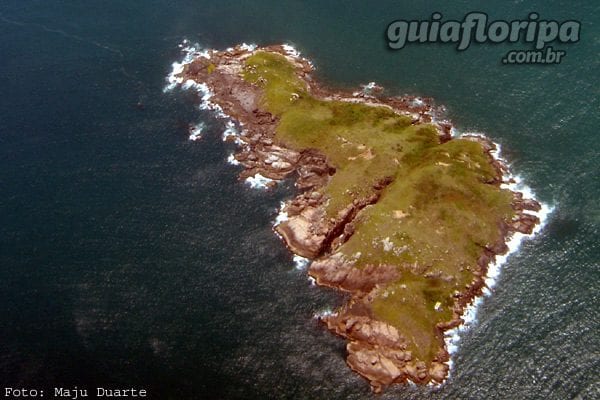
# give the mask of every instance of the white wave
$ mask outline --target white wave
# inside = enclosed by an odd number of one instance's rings
[[[172,71],[168,75],[166,79],[168,83],[163,89],[163,92],[167,92],[172,90],[178,85],[182,83],[183,80],[184,79],[178,76],[183,70],[185,64],[177,62],[173,62],[172,65]]]
[[[295,58],[299,58],[300,57],[300,53],[293,45],[289,44],[283,44],[282,47],[286,53],[290,56]]]
[[[202,132],[205,126],[206,125],[202,122],[201,122],[190,128],[189,133],[189,140],[194,141],[195,141],[201,138]]]
[[[335,316],[338,314],[330,309],[332,308],[327,308],[318,312],[313,315],[313,318],[318,319],[325,318],[323,317]]]
[[[183,78],[177,76],[183,72],[185,65],[189,64],[198,57],[202,57],[210,59],[211,55],[208,50],[200,50],[200,46],[197,44],[191,45],[187,39],[185,39],[177,46],[180,48],[183,55],[181,62],[174,62],[172,65],[172,70],[168,75],[166,79],[168,84],[163,88],[163,92],[167,92],[172,90],[183,82]]]
[[[253,51],[257,48],[257,45],[255,44],[250,44],[242,43],[240,46],[241,49],[244,50],[252,52]]]
[[[205,93],[209,92],[208,87],[205,85],[200,84],[195,81],[191,79],[187,80],[181,84],[181,88],[185,90],[189,90],[191,87],[201,93]]]
[[[240,133],[237,129],[235,124],[232,120],[228,120],[226,123],[226,129],[223,131],[222,138],[223,141],[227,141],[228,139],[233,138],[234,142],[237,144],[241,144],[243,143],[240,137]]]
[[[308,278],[310,286],[316,286],[316,281],[314,277],[313,279],[313,277],[309,275]]]
[[[525,238],[531,237],[540,232],[542,228],[546,225],[548,217],[552,212],[554,208],[544,203],[541,203],[541,209],[537,212],[527,212],[539,218],[540,222],[533,230],[532,234],[525,234],[518,232],[514,233],[507,243],[509,249],[506,254],[496,256],[495,262],[491,263],[489,267],[485,282],[491,290],[495,285],[500,273],[501,267],[507,260],[509,256],[517,251]],[[491,294],[491,291],[486,291],[487,295]]]
[[[448,376],[450,374],[450,370],[451,371],[453,370],[453,366],[454,364],[452,359],[450,357],[450,360],[446,362],[447,366],[448,364],[449,370]]]
[[[532,237],[541,231],[547,222],[548,217],[552,213],[553,208],[542,202],[540,211],[536,213],[540,222],[531,234],[514,233],[507,243],[509,249],[507,253],[503,255],[498,255],[493,262],[489,264],[488,271],[484,280],[489,289],[483,289],[484,296],[488,296],[492,293],[490,289],[494,287],[500,274],[502,267],[507,261],[510,255],[517,252],[524,239]],[[445,332],[445,341],[448,353],[452,356],[458,351],[461,335],[477,322],[477,311],[479,307],[483,302],[483,296],[479,296],[474,299],[471,304],[466,307],[462,318],[465,322],[456,328]],[[450,368],[450,373],[452,370],[452,364],[451,360],[447,363]]]
[[[182,89],[187,90],[191,88],[195,89],[201,97],[201,101],[199,107],[200,110],[209,110],[214,112],[216,117],[223,118],[229,118],[228,114],[225,114],[221,106],[217,104],[210,101],[214,94],[210,89],[205,83],[199,83],[193,80],[187,79],[181,86]]]
[[[483,139],[489,139],[484,133],[476,131],[467,131],[459,133],[459,136],[464,136],[479,137]],[[498,143],[495,143],[494,141],[494,143],[498,145]]]
[[[259,173],[258,173],[253,176],[246,178],[245,182],[249,184],[252,188],[264,189],[268,188],[268,184],[271,182],[275,182],[275,181],[269,178],[265,177]]]
[[[235,158],[234,154],[230,154],[227,159],[227,162],[232,165],[240,165],[240,162],[236,159]]]
[[[294,45],[287,43],[286,43],[281,46],[287,55],[292,58],[301,60],[309,65],[313,69],[315,68],[314,65],[311,60],[301,57],[301,53]]]
[[[293,261],[296,269],[299,270],[305,270],[308,265],[309,265],[310,261],[308,258],[302,257],[298,255],[294,255],[293,257]]]
[[[184,46],[180,47],[182,52],[184,55],[183,62],[187,64],[191,62],[199,57],[202,57],[207,59],[211,59],[211,52],[208,50],[201,50],[198,44],[191,45],[187,44],[190,43],[186,41]]]
[[[221,106],[208,100],[212,97],[212,92],[209,92],[202,97],[202,102],[199,107],[202,110],[209,110],[213,112],[216,117],[221,118],[228,119],[230,118],[224,111]]]
[[[214,94],[206,83],[199,83],[193,80],[187,79],[183,84],[179,83],[182,89],[187,90],[192,88],[196,90],[201,97],[199,108],[201,110],[206,110],[213,111],[216,117],[223,118],[230,118],[223,110],[221,106],[217,104],[210,101]]]
[[[509,238],[507,242],[508,251],[505,254],[496,256],[493,262],[489,264],[487,273],[484,279],[487,288],[483,289],[484,296],[477,296],[465,309],[462,318],[465,322],[456,328],[445,332],[445,341],[448,353],[452,356],[459,350],[460,334],[464,332],[477,322],[477,309],[482,303],[485,296],[491,295],[491,290],[495,285],[501,272],[503,266],[507,261],[511,255],[518,251],[524,239],[530,238],[534,236],[542,230],[546,224],[549,216],[555,208],[545,203],[541,203],[541,208],[538,212],[530,211],[527,213],[537,216],[541,222],[536,226],[531,234],[525,234],[518,232],[513,233]],[[502,178],[504,182],[510,182],[501,184],[500,188],[522,193],[524,199],[535,199],[535,195],[532,189],[523,183],[522,177],[508,174]],[[501,145],[495,142],[496,149],[490,152],[493,158],[502,162],[509,167],[508,163],[501,155]],[[482,133],[468,133],[468,135],[473,136],[485,137]],[[452,371],[452,358],[447,363],[450,369],[449,376]]]
[[[361,85],[359,86],[363,89],[359,92],[353,92],[353,96],[367,95],[371,95],[373,90],[379,86],[374,82],[370,82],[367,84]]]
[[[194,88],[201,96],[201,100],[200,109],[208,109],[209,105],[207,104],[213,95],[213,94],[209,87],[204,83],[199,83],[193,80],[188,80],[182,85],[182,89],[186,90],[192,88]]]
[[[276,226],[288,220],[289,218],[288,214],[285,210],[285,202],[281,201],[279,211],[276,217],[274,224],[274,226]]]
[[[293,257],[293,261],[295,269],[303,271],[307,268],[310,263],[310,259],[294,254]],[[273,226],[275,227],[289,219],[289,215],[285,210],[285,202],[282,201],[280,204],[279,210],[274,222]],[[310,280],[311,285],[315,285],[315,279],[308,275],[309,282]],[[277,235],[281,238],[281,236],[275,231]]]

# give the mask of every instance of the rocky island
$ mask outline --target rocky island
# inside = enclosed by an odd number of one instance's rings
[[[486,273],[497,255],[507,253],[507,242],[514,233],[530,234],[539,222],[540,203],[508,188],[510,180],[506,164],[494,156],[497,145],[481,135],[452,136],[452,123],[436,118],[438,110],[429,99],[410,97],[385,97],[381,87],[371,84],[356,92],[328,89],[314,80],[312,64],[285,45],[263,47],[239,46],[222,51],[213,50],[192,54],[184,64],[177,64],[170,83],[199,88],[209,106],[228,116],[239,125],[242,133],[230,137],[239,145],[234,161],[242,165],[241,179],[265,179],[272,185],[284,178],[294,178],[298,195],[284,204],[282,212],[286,217],[274,228],[293,253],[311,260],[309,273],[317,283],[347,292],[349,301],[334,313],[320,318],[328,329],[347,340],[347,365],[368,380],[376,393],[392,383],[441,383],[447,378],[450,360],[444,333],[462,324],[464,310],[484,290]]]

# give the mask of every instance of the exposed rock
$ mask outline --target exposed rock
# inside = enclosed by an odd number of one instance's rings
[[[371,290],[375,285],[393,281],[398,278],[399,274],[395,266],[380,265],[378,266],[370,265],[362,269],[357,269],[338,252],[333,255],[322,257],[312,263],[309,269],[309,274],[315,279],[318,284],[337,288],[348,291],[356,291],[367,292]]]
[[[433,362],[429,370],[429,375],[432,379],[433,380],[439,383],[442,383],[447,375],[449,369],[448,365],[443,363],[437,362]]]
[[[303,257],[314,258],[321,254],[321,250],[327,234],[327,226],[323,223],[324,219],[324,212],[321,208],[309,207],[304,208],[299,214],[291,217],[286,221],[276,226],[275,229],[282,237],[292,252]]]
[[[407,341],[394,326],[376,319],[372,314],[369,301],[380,287],[399,278],[398,267],[391,265],[368,265],[360,269],[354,267],[353,261],[335,250],[354,234],[356,219],[364,208],[378,201],[381,194],[394,178],[388,177],[375,183],[364,198],[355,198],[335,216],[328,216],[325,208],[328,200],[322,189],[336,171],[327,158],[316,149],[306,149],[299,152],[288,148],[275,138],[278,117],[261,108],[261,86],[240,79],[245,59],[251,55],[251,51],[237,45],[232,51],[212,52],[210,60],[200,57],[184,67],[183,78],[205,83],[214,95],[211,101],[220,106],[224,113],[241,123],[244,129],[238,136],[227,138],[240,146],[234,157],[244,168],[239,175],[241,180],[258,174],[277,181],[294,176],[299,195],[284,204],[289,219],[276,226],[276,230],[293,253],[313,260],[309,272],[318,284],[328,286],[349,292],[350,301],[335,314],[321,318],[330,330],[347,339],[348,365],[368,380],[376,393],[386,386],[409,379],[415,383],[442,382],[447,375],[449,355],[441,338],[444,331],[454,328],[463,323],[462,316],[465,308],[485,287],[484,279],[489,264],[497,254],[503,254],[508,250],[504,240],[481,246],[482,252],[475,265],[464,267],[473,273],[473,280],[462,290],[455,293],[451,320],[436,324],[440,339],[439,352],[429,366],[415,358],[407,348]],[[379,97],[381,91],[376,85],[369,91],[350,93],[338,90],[333,91],[316,84],[311,80],[312,65],[305,59],[288,55],[282,46],[269,46],[264,49],[282,54],[296,67],[298,76],[306,82],[312,95],[318,98],[358,102],[386,107],[411,119],[406,123],[418,124],[432,122],[437,129],[440,144],[451,140],[452,124],[447,120],[434,119],[442,110],[434,105],[432,99],[409,96],[390,98]],[[512,206],[515,211],[515,219],[500,223],[498,228],[503,239],[514,232],[531,233],[540,220],[526,211],[540,211],[540,204],[534,200],[524,199],[521,193],[514,193]],[[504,163],[493,156],[496,146],[491,140],[481,136],[472,135],[464,137],[480,143],[496,173],[485,183],[493,185],[501,185],[508,169]],[[364,145],[358,145],[358,158],[369,159],[374,157],[372,150]],[[399,221],[411,217],[409,210],[393,210],[391,218]],[[429,272],[427,277],[449,280],[453,277]],[[296,101],[300,96],[294,92],[289,101]],[[391,243],[387,237],[383,247],[391,248]],[[269,187],[275,186],[276,182],[269,182]],[[215,66],[208,72],[209,63]]]

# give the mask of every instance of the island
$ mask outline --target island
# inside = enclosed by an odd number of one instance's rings
[[[239,145],[232,161],[243,166],[240,179],[262,179],[272,185],[285,178],[294,179],[297,195],[283,204],[282,217],[274,229],[294,254],[311,260],[308,272],[317,284],[343,291],[349,299],[341,308],[320,318],[328,329],[347,340],[347,365],[368,380],[375,393],[394,383],[441,383],[447,378],[449,355],[444,333],[461,325],[465,309],[484,290],[486,273],[497,255],[507,253],[507,242],[515,232],[530,234],[538,223],[539,202],[509,188],[511,182],[507,164],[495,156],[496,144],[482,135],[454,135],[451,122],[438,117],[440,109],[429,99],[410,96],[385,96],[382,88],[372,83],[355,92],[326,87],[315,80],[313,64],[287,45],[257,46],[239,45],[233,48],[192,53],[185,63],[177,64],[170,83],[197,88],[208,106],[235,122],[241,131],[229,137]]]

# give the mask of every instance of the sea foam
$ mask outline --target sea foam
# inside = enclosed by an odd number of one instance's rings
[[[206,125],[202,122],[199,123],[190,128],[189,133],[189,140],[194,141],[195,141],[201,138],[202,132],[205,126]]]
[[[269,187],[269,183],[272,182],[276,182],[272,179],[268,178],[264,176],[259,173],[257,173],[253,176],[249,176],[251,177],[246,178],[245,182],[249,184],[251,188],[260,189],[265,189]]]
[[[298,255],[294,255],[293,260],[296,269],[299,270],[306,270],[306,269],[310,263],[310,261],[308,258],[302,257]]]
[[[286,53],[287,54],[292,57],[297,58],[301,57],[300,56],[300,52],[292,45],[290,44],[285,43],[287,44],[283,44],[282,47]]]
[[[244,50],[252,52],[253,51],[257,48],[257,46],[256,44],[252,44],[242,43],[240,46],[241,49]]]
[[[235,158],[234,154],[230,154],[227,159],[227,162],[232,165],[236,165],[234,166],[240,165],[240,162]]]
[[[183,83],[183,78],[177,76],[184,70],[185,65],[189,64],[198,57],[202,57],[210,59],[210,52],[206,50],[201,50],[199,44],[191,44],[186,38],[178,45],[184,58],[179,62],[172,63],[172,69],[166,79],[168,83],[162,91],[167,92],[172,90],[179,85]]]
[[[503,266],[512,254],[516,253],[520,247],[524,239],[531,238],[541,231],[547,223],[548,219],[554,208],[548,204],[540,202],[542,208],[538,211],[525,211],[525,212],[538,217],[540,221],[535,227],[531,234],[525,234],[518,232],[513,233],[508,239],[507,244],[508,250],[505,254],[496,256],[493,262],[489,264],[487,273],[484,280],[487,287],[483,291],[483,296],[476,297],[465,309],[462,318],[465,322],[457,327],[445,332],[445,341],[448,351],[451,356],[448,362],[450,369],[448,378],[452,372],[453,364],[452,359],[452,355],[458,351],[461,335],[477,322],[477,311],[479,307],[483,302],[485,296],[491,295],[493,288],[496,284]],[[524,184],[521,177],[517,175],[513,175],[509,173],[502,178],[505,183],[501,184],[501,188],[522,193],[524,199],[535,199],[535,195],[532,189]],[[494,142],[496,149],[491,152],[492,156],[510,168],[506,160],[501,157],[501,145]],[[465,133],[464,135],[486,137],[479,133]]]
[[[232,120],[228,120],[226,123],[225,128],[227,128],[223,131],[222,138],[223,141],[227,141],[233,139],[233,141],[237,144],[242,144],[243,142],[240,137],[240,133],[237,128],[235,124]]]
[[[191,44],[186,38],[178,45],[183,56],[181,61],[172,63],[171,71],[166,78],[167,83],[162,92],[169,92],[179,87],[183,90],[194,90],[200,95],[200,102],[199,109],[212,111],[216,117],[227,119],[225,131],[223,133],[223,139],[226,140],[229,136],[233,136],[236,143],[241,144],[239,134],[233,121],[227,116],[219,105],[210,101],[213,95],[209,87],[204,83],[199,83],[191,79],[184,80],[180,75],[184,70],[186,65],[189,64],[199,57],[203,57],[207,59],[211,59],[211,51],[201,49],[200,45],[196,44]],[[189,140],[195,141],[202,137],[202,132],[205,127],[205,123],[201,122],[190,128],[189,136]],[[232,155],[227,159],[231,164],[238,165],[239,163]],[[243,48],[249,49],[256,45],[242,45]]]
[[[338,312],[334,312],[331,308],[328,307],[318,312],[313,315],[313,318],[318,319],[324,318],[325,317],[336,316]]]
[[[280,204],[280,207],[274,223],[274,227],[288,220],[289,218],[288,214],[285,210],[285,202],[282,201]]]

